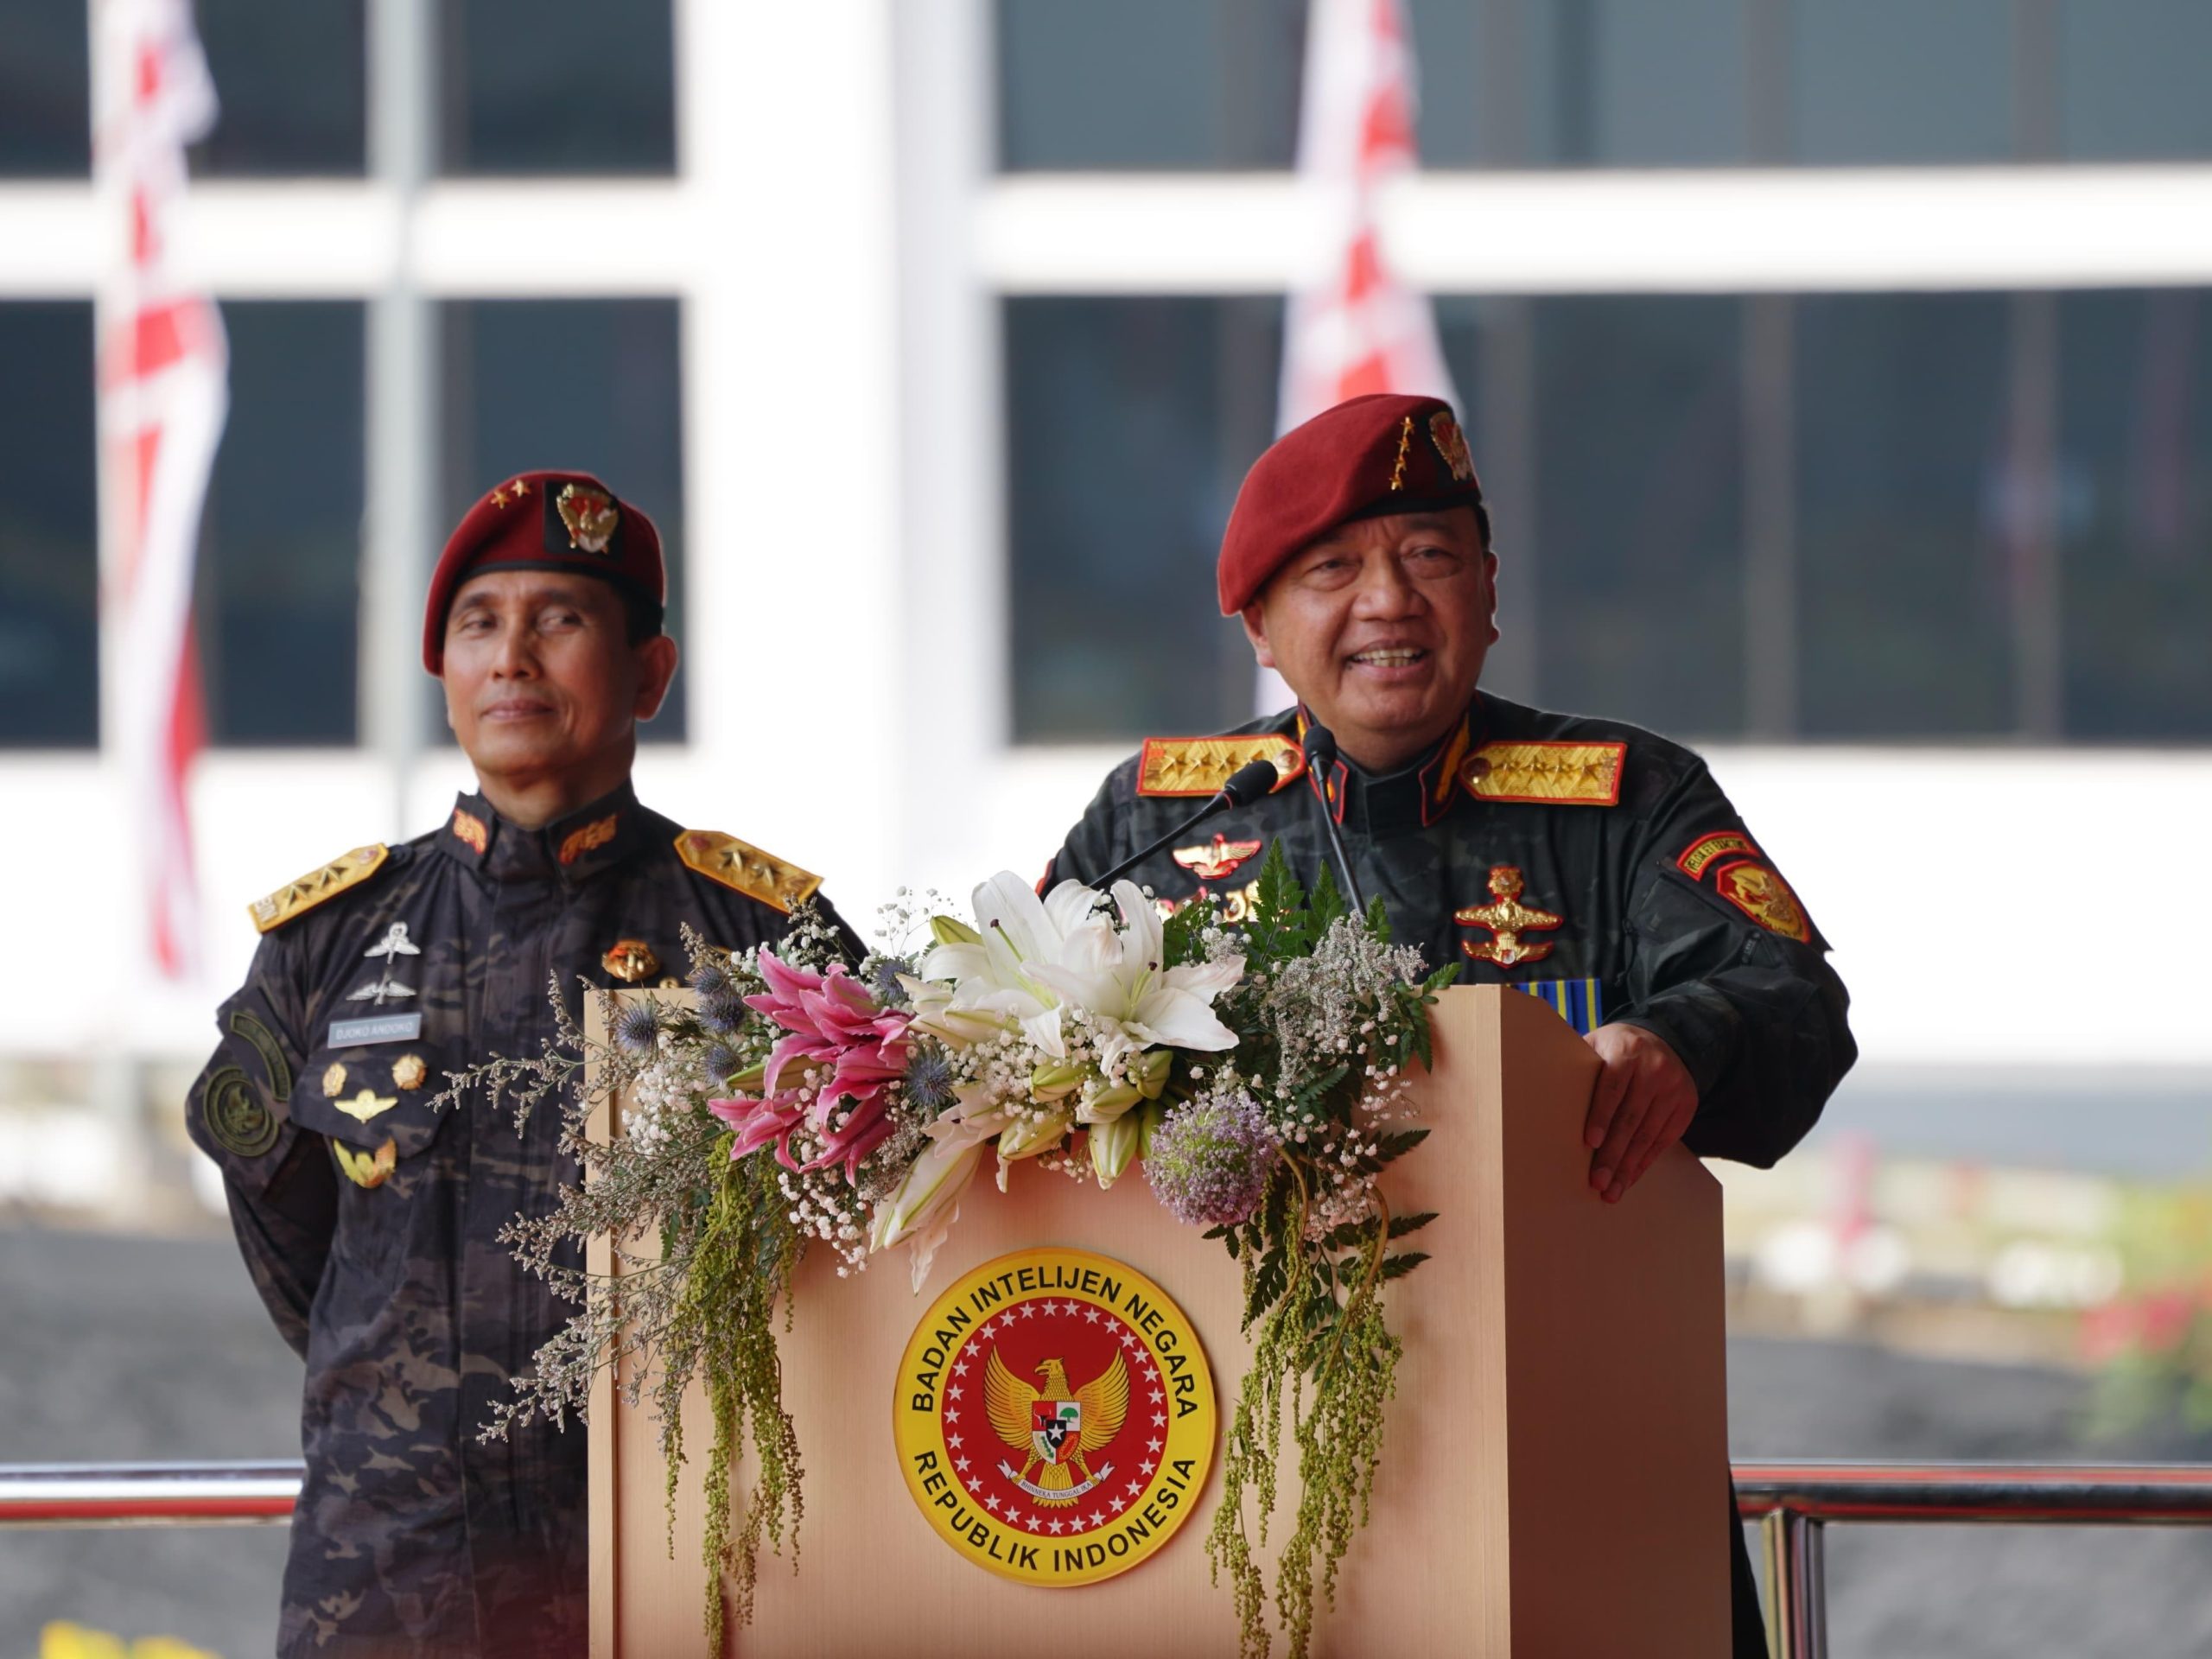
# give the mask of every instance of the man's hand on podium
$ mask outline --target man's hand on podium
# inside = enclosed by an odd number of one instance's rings
[[[1660,1154],[1682,1138],[1699,1104],[1696,1085],[1682,1062],[1666,1041],[1643,1027],[1624,1024],[1607,1024],[1591,1033],[1586,1039],[1602,1062],[1586,1125],[1585,1143],[1593,1149],[1589,1182],[1608,1203],[1618,1202]]]

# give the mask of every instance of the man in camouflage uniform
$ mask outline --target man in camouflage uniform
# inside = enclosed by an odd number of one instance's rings
[[[423,661],[443,683],[450,721],[480,780],[439,828],[403,846],[356,849],[252,906],[262,941],[246,983],[219,1013],[222,1039],[188,1103],[191,1136],[221,1167],[241,1252],[280,1332],[307,1363],[302,1420],[306,1481],[293,1526],[277,1649],[284,1656],[581,1656],[586,1644],[586,1440],[537,1425],[488,1444],[477,1439],[493,1406],[569,1311],[517,1264],[496,1235],[518,1213],[544,1214],[579,1169],[556,1150],[557,1112],[541,1107],[523,1132],[478,1099],[434,1113],[447,1074],[497,1056],[534,1057],[556,1030],[547,987],[556,981],[577,1013],[579,977],[603,987],[670,983],[685,923],[725,948],[771,943],[817,879],[725,834],[684,830],[639,804],[628,781],[638,721],[655,714],[676,667],[676,645],[661,632],[665,571],[652,523],[588,475],[533,473],[505,482],[473,507],[445,548],[428,598]]]
[[[1584,1033],[1603,1063],[1586,1128],[1593,1193],[1617,1203],[1669,1145],[1769,1167],[1802,1137],[1857,1053],[1847,1024],[1847,998],[1808,914],[1694,753],[1623,722],[1545,713],[1475,690],[1495,629],[1497,562],[1476,473],[1449,407],[1433,398],[1381,395],[1351,399],[1287,434],[1255,462],[1239,493],[1222,547],[1218,587],[1224,615],[1240,615],[1260,661],[1281,671],[1300,704],[1220,737],[1154,739],[1110,775],[1052,861],[1047,880],[1093,880],[1173,830],[1239,766],[1267,757],[1281,772],[1274,791],[1135,865],[1130,875],[1171,904],[1211,890],[1236,919],[1270,842],[1306,883],[1334,864],[1321,816],[1334,819],[1360,893],[1383,900],[1397,940],[1420,945],[1432,966],[1458,962],[1463,982],[1504,984],[1544,999]],[[1731,1503],[1736,1653],[1765,1654],[1757,1593]],[[1315,776],[1306,740],[1317,731],[1333,738],[1338,758]]]

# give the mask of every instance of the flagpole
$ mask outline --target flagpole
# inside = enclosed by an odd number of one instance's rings
[[[436,530],[439,442],[436,313],[419,288],[414,257],[415,210],[434,166],[435,11],[428,0],[368,0],[369,146],[372,178],[390,200],[399,226],[398,251],[390,281],[368,307],[366,365],[366,483],[358,671],[358,728],[363,747],[376,758],[385,787],[385,834],[395,840],[410,833],[410,787],[424,741],[424,698],[418,675],[421,608]]]

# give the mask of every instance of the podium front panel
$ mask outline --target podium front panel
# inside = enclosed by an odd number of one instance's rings
[[[1590,1192],[1579,1131],[1597,1064],[1585,1044],[1535,999],[1488,988],[1447,991],[1436,1011],[1437,1069],[1418,1086],[1427,1141],[1384,1178],[1394,1211],[1436,1210],[1440,1218],[1408,1243],[1432,1258],[1386,1292],[1393,1328],[1405,1339],[1372,1518],[1345,1556],[1334,1609],[1317,1618],[1316,1652],[1580,1658],[1593,1654],[1711,1656],[1727,1642],[1725,1391],[1718,1186],[1686,1152],[1663,1157],[1618,1207]],[[918,1297],[901,1249],[842,1280],[823,1251],[802,1268],[791,1327],[783,1340],[785,1404],[796,1421],[805,1473],[800,1563],[763,1552],[753,1623],[729,1631],[728,1651],[748,1656],[1113,1656],[1233,1655],[1237,1629],[1228,1586],[1211,1583],[1204,1541],[1220,1480],[1218,1452],[1195,1512],[1155,1555],[1119,1576],[1079,1588],[1041,1589],[976,1567],[937,1535],[908,1496],[891,1428],[901,1352],[934,1296],[974,1267],[1014,1250],[1053,1244],[1090,1250],[1133,1267],[1173,1297],[1203,1339],[1225,1429],[1249,1351],[1240,1330],[1242,1273],[1221,1246],[1167,1215],[1135,1169],[1108,1192],[1024,1164],[999,1194],[985,1165]],[[620,1406],[603,1382],[591,1425],[593,1659],[662,1659],[702,1649],[701,1469],[712,1427],[701,1390],[690,1399],[671,1559],[658,1435],[648,1412]],[[1274,1540],[1291,1529],[1297,1449],[1287,1425]]]

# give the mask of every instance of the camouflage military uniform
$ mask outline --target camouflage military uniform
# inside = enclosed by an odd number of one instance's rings
[[[277,1649],[284,1655],[563,1655],[584,1651],[587,1557],[584,1435],[537,1426],[489,1444],[476,1439],[491,1406],[570,1310],[518,1268],[496,1235],[518,1212],[544,1213],[577,1166],[556,1151],[556,1113],[540,1109],[523,1133],[479,1100],[433,1113],[445,1073],[498,1056],[534,1056],[554,1030],[548,982],[558,979],[575,1008],[577,984],[652,983],[683,969],[680,923],[729,948],[772,941],[814,880],[726,836],[687,830],[639,805],[628,787],[538,832],[505,823],[480,796],[463,796],[445,827],[401,847],[352,853],[255,907],[265,935],[245,986],[221,1008],[222,1043],[189,1097],[190,1134],[222,1167],[238,1240],[278,1330],[308,1363],[302,1428],[307,1479],[293,1528]]]
[[[1543,998],[1584,1033],[1609,1021],[1643,1027],[1667,1040],[1697,1084],[1700,1104],[1684,1141],[1694,1152],[1769,1167],[1803,1136],[1857,1053],[1847,1024],[1847,996],[1805,911],[1694,753],[1630,725],[1547,713],[1478,694],[1460,728],[1420,763],[1383,778],[1339,763],[1327,779],[1305,775],[1247,808],[1225,811],[1130,874],[1169,903],[1210,888],[1236,918],[1272,841],[1306,883],[1332,864],[1319,816],[1327,800],[1363,893],[1383,900],[1397,940],[1420,945],[1431,966],[1459,962],[1462,983],[1503,983]],[[1264,754],[1301,768],[1302,715],[1292,710],[1219,739],[1155,740],[1110,775],[1052,862],[1049,880],[1094,878],[1180,823],[1236,766]],[[1764,1653],[1747,1559],[1733,1524],[1738,1653]]]

